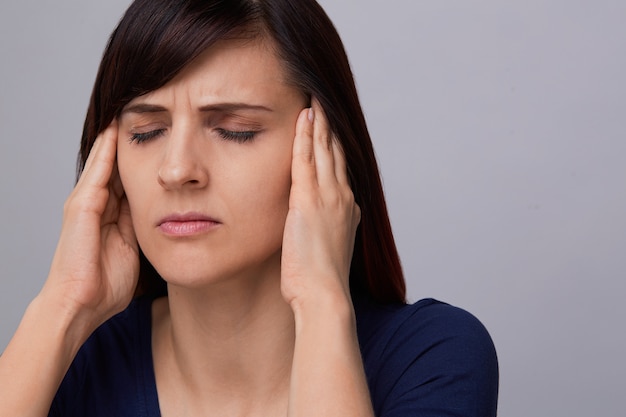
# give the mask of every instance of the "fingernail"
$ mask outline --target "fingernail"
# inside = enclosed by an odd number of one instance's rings
[[[314,110],[311,108],[309,108],[308,113],[308,120],[311,122],[313,122],[314,118]]]

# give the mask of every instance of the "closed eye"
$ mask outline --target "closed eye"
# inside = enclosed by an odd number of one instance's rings
[[[142,133],[133,133],[130,139],[130,142],[139,144],[145,142],[162,135],[164,133],[165,129],[159,129],[151,131]]]
[[[259,131],[232,131],[224,129],[218,128],[217,131],[219,133],[220,137],[226,140],[234,141],[238,143],[243,143],[252,140],[256,135]]]
[[[234,131],[218,128],[220,129],[216,129],[219,135],[222,139],[242,143],[252,140],[257,135],[258,131]],[[165,129],[159,129],[141,133],[133,133],[130,139],[130,142],[139,144],[145,142],[160,136],[165,132]]]

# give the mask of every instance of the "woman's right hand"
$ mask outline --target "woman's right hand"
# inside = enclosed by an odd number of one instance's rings
[[[79,348],[96,327],[130,303],[137,283],[139,268],[138,248],[128,206],[116,167],[117,123],[113,122],[96,140],[79,181],[65,204],[63,226],[48,278],[41,292],[28,307],[16,332],[0,359],[0,416],[42,417],[47,415],[57,389]]]
[[[100,324],[127,306],[131,301],[137,282],[139,270],[138,247],[128,205],[116,165],[117,133],[117,123],[115,119],[108,128],[98,136],[92,148],[78,183],[64,205],[64,216],[61,234],[48,277],[40,296],[52,298],[71,317],[81,317],[88,331],[93,331]]]

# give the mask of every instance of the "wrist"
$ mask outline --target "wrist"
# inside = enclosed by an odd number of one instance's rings
[[[46,336],[50,338],[55,339],[63,346],[62,350],[72,357],[76,354],[85,341],[98,326],[85,311],[71,307],[61,300],[43,292],[34,298],[28,307],[26,314],[34,317],[37,322],[41,324],[40,328],[42,332],[46,332]]]
[[[327,293],[320,293],[306,297],[300,297],[292,300],[291,305],[294,315],[296,326],[296,331],[305,328],[309,329],[317,327],[321,327],[331,331],[332,328],[339,329],[351,329],[356,327],[354,309],[350,295],[343,292],[329,292]]]
[[[81,323],[69,317],[52,299],[39,294],[28,306],[17,330],[6,348],[0,357],[0,389],[2,399],[0,406],[0,414],[25,416],[46,415],[61,382],[82,344],[88,335]]]

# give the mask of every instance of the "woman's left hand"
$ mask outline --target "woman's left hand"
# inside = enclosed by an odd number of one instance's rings
[[[296,336],[290,382],[288,416],[307,417],[311,416],[374,417],[360,353],[349,286],[349,275],[356,231],[360,220],[361,211],[350,188],[344,155],[336,139],[331,132],[324,113],[318,102],[314,98],[311,110],[305,109],[299,114],[293,150],[291,193],[283,240],[281,282],[283,296],[294,312]]]
[[[318,303],[322,300],[333,300],[350,301],[349,274],[355,236],[361,214],[349,184],[345,159],[336,137],[332,134],[325,115],[317,100],[313,98],[311,109],[305,109],[299,114],[293,148],[292,179],[288,213],[284,231],[282,253],[282,273],[281,284],[283,296],[295,311],[306,305]]]

